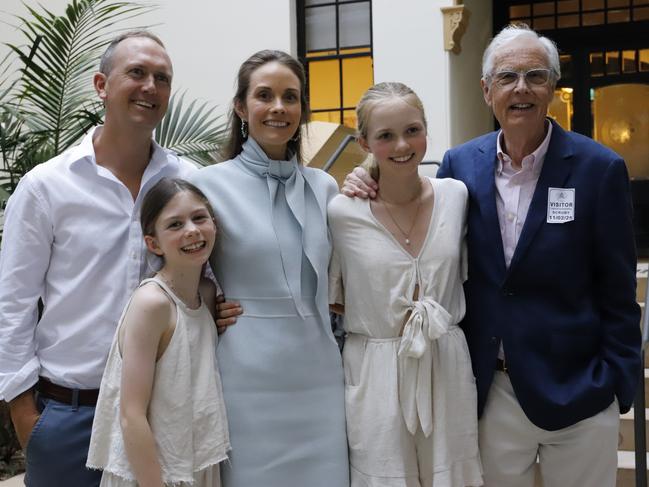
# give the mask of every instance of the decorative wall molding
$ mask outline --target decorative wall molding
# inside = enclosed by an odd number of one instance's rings
[[[461,40],[467,28],[470,15],[470,11],[462,4],[462,0],[455,0],[455,5],[447,7],[440,7],[444,17],[444,49],[458,55],[461,51]]]

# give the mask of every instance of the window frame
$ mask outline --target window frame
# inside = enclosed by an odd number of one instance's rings
[[[327,108],[311,108],[311,114],[338,112],[340,124],[344,124],[344,113],[355,109],[355,106],[344,106],[344,84],[343,61],[352,58],[370,58],[373,62],[373,36],[372,13],[372,0],[334,0],[307,6],[307,0],[296,0],[297,32],[297,45],[298,59],[304,65],[307,81],[307,90],[310,90],[310,80],[309,63],[319,61],[338,60],[338,82],[339,86],[338,101],[338,106]],[[367,4],[369,8],[369,44],[354,46],[340,47],[340,6],[351,4]],[[336,45],[330,49],[307,51],[306,14],[311,9],[335,6],[335,33]],[[357,49],[367,49],[362,52],[344,52]],[[319,51],[327,54],[318,55]],[[306,95],[310,97],[310,92]]]

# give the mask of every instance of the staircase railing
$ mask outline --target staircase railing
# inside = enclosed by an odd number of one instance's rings
[[[441,165],[441,163],[440,161],[432,160],[424,160],[419,164],[424,166],[429,165],[437,166],[438,170]]]
[[[322,168],[325,172],[329,172],[331,168],[335,163],[350,142],[351,142],[357,139],[354,135],[348,134],[343,139],[337,148],[334,152],[325,163]],[[425,161],[420,162],[421,165],[434,165],[438,167],[442,164],[438,161]]]
[[[325,172],[329,172],[330,169],[345,149],[349,143],[355,140],[355,136],[347,134],[343,139],[334,153],[330,157],[326,162],[322,168]]]
[[[644,301],[644,312],[641,326],[642,332],[641,363],[642,364],[640,381],[636,397],[634,401],[634,428],[635,450],[635,469],[636,487],[647,487],[647,466],[646,455],[647,451],[646,438],[646,416],[644,367],[645,353],[649,339],[649,311],[647,307],[649,304],[649,281],[646,289]]]

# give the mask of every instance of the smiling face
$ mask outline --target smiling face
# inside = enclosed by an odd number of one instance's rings
[[[184,266],[191,265],[202,266],[207,260],[215,243],[216,229],[214,221],[204,202],[195,194],[190,191],[186,190],[178,193],[165,205],[155,221],[154,234],[145,236],[145,241],[148,249],[155,254],[164,258],[166,266],[179,264]]]
[[[359,143],[365,150],[373,154],[378,165],[381,178],[395,171],[416,172],[418,167],[426,152],[426,127],[421,110],[409,103],[403,98],[395,97],[377,101],[369,114],[366,137],[359,137]]]
[[[140,130],[152,131],[163,117],[167,109],[170,93],[173,72],[171,62],[164,48],[153,40],[145,37],[132,37],[124,40],[115,46],[110,65],[111,69],[107,74],[97,73],[94,79],[95,87],[106,108],[106,124],[113,124],[129,131]]]
[[[300,82],[298,78],[289,68],[278,62],[274,61],[265,64],[256,69],[251,75],[249,88],[245,98],[245,103],[235,103],[235,109],[238,116],[248,123],[248,133],[261,147],[271,159],[282,160],[286,158],[287,143],[296,133],[300,128],[300,121],[302,112]]]
[[[554,82],[552,76],[547,83],[540,85],[529,84],[520,75],[516,83],[506,86],[501,86],[488,78],[481,80],[485,102],[489,105],[507,137],[508,134],[524,134],[531,139],[537,139],[544,131],[544,125],[548,107],[554,97]],[[494,56],[494,62],[492,76],[502,71],[525,72],[536,68],[546,69],[550,68],[547,54],[540,41],[527,37],[521,37],[501,47]]]

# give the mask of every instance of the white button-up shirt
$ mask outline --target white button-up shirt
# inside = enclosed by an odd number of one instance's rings
[[[47,162],[38,166],[23,177],[7,205],[0,258],[0,398],[9,401],[35,384],[40,374],[60,385],[75,388],[93,389],[99,387],[107,356],[116,327],[127,300],[148,270],[145,247],[139,221],[141,201],[149,188],[162,177],[186,177],[195,167],[154,143],[151,159],[143,175],[139,192],[135,202],[126,186],[107,169],[97,165],[92,142],[93,130],[76,146]],[[39,322],[37,304],[41,297],[44,308]]]

